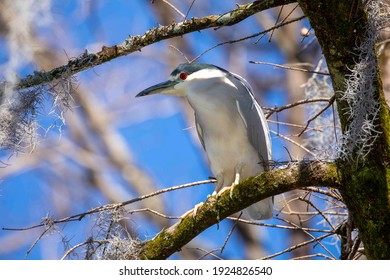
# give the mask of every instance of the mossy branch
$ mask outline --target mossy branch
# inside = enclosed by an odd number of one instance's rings
[[[265,198],[303,187],[312,186],[325,186],[335,188],[340,188],[336,165],[332,163],[318,162],[300,162],[289,166],[285,168],[280,168],[265,172],[258,176],[249,178],[235,187],[231,199],[229,190],[224,191],[217,200],[214,196],[209,197],[203,205],[198,208],[195,217],[191,211],[183,217],[179,222],[157,234],[153,239],[143,243],[138,257],[142,259],[166,259],[175,252],[179,251],[182,247],[206,229],[227,217],[239,211],[244,209],[250,205]]]
[[[149,30],[142,35],[131,36],[118,45],[108,46],[103,46],[100,52],[94,53],[89,53],[86,51],[77,58],[69,60],[68,64],[55,68],[49,71],[37,71],[21,80],[16,89],[21,89],[51,82],[57,79],[69,77],[79,72],[83,71],[111,60],[140,50],[144,47],[166,39],[182,36],[189,33],[206,29],[234,25],[259,12],[275,7],[292,3],[297,1],[291,0],[269,0],[265,1],[256,1],[243,5],[238,5],[238,8],[221,15],[211,15],[200,18],[194,18],[177,23],[173,21],[170,25],[154,27]]]
[[[390,112],[385,100],[378,68],[375,40],[381,25],[388,26],[388,12],[380,10],[386,7],[382,1],[369,0],[365,1],[359,0],[297,0],[301,7],[308,17],[323,51],[332,79],[343,134],[342,157],[338,161],[339,171],[343,187],[340,191],[356,225],[364,245],[366,256],[370,259],[390,259],[390,254],[390,118]]]

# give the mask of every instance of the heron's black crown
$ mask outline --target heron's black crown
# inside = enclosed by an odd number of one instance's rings
[[[175,76],[180,73],[184,72],[188,74],[189,75],[200,70],[207,69],[218,69],[226,73],[228,72],[228,71],[224,69],[217,66],[211,64],[201,63],[185,63],[178,65],[178,66],[171,74],[171,76]]]

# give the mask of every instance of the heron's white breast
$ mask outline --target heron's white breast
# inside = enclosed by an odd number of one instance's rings
[[[235,169],[238,164],[242,164],[241,180],[242,179],[259,174],[263,169],[259,162],[259,156],[257,151],[250,143],[248,137],[245,123],[239,113],[234,96],[234,88],[223,83],[213,84],[214,88],[210,91],[206,89],[203,92],[198,89],[194,92],[188,91],[187,96],[188,100],[195,112],[202,132],[205,148],[214,176],[223,175],[225,187],[233,183],[235,175]]]

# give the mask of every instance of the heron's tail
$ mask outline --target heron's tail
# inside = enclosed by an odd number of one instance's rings
[[[254,204],[245,209],[243,214],[243,218],[254,220],[260,220],[271,219],[273,216],[274,201],[274,197],[269,197]]]

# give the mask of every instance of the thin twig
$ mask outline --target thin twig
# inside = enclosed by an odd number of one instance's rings
[[[198,250],[205,253],[205,254],[198,258],[198,260],[200,260],[204,258],[209,255],[210,255],[216,258],[217,259],[222,260],[224,259],[220,257],[213,253],[219,250],[219,247],[218,249],[214,249],[210,251],[208,251],[204,249],[197,247],[194,248],[188,247],[185,249],[193,249]]]
[[[284,23],[284,22],[292,12],[296,9],[298,5],[285,17],[285,18],[280,24]],[[258,43],[263,37],[265,37],[265,34],[264,34],[258,38],[255,42],[255,44],[259,44]]]
[[[259,226],[276,228],[290,230],[298,230],[302,231],[303,230],[307,231],[314,232],[331,233],[333,231],[327,230],[318,229],[312,228],[306,228],[298,226],[289,226],[274,224],[265,223],[251,220],[239,219],[239,222],[242,223]],[[233,220],[237,220],[237,218],[229,217],[226,219]]]
[[[279,137],[280,137],[293,144],[302,149],[314,157],[316,157],[316,155],[305,147],[288,137],[272,130],[270,130],[270,133],[274,134]]]
[[[275,23],[276,25],[278,22],[282,12],[285,5],[282,5],[280,9],[276,20]],[[272,30],[270,36],[268,40],[268,42],[271,42],[272,37],[274,33],[274,30]]]
[[[321,253],[316,253],[318,254],[313,254],[309,255],[301,256],[293,258],[292,260],[300,260],[316,257],[320,257],[331,260],[335,260],[335,258],[333,258]]]
[[[289,215],[309,215],[311,216],[318,215],[318,212],[310,211],[310,212],[292,211],[281,211],[280,213],[286,214]],[[345,216],[345,217],[349,214],[345,213],[335,212],[330,212],[329,210],[327,211],[323,211],[321,212],[325,215],[340,216]],[[328,232],[327,230],[326,232]]]
[[[56,220],[52,220],[51,223],[55,224],[67,222],[72,221],[78,221],[82,220],[85,216],[99,212],[101,212],[120,208],[127,205],[164,193],[176,190],[195,186],[205,184],[214,183],[217,181],[214,179],[208,179],[210,180],[205,180],[181,185],[159,190],[155,192],[129,200],[124,202],[112,204],[108,204],[94,208],[90,210],[83,213],[77,214],[60,219]],[[36,225],[24,228],[1,228],[4,230],[29,230],[35,228],[41,227],[47,225],[47,221]]]
[[[260,258],[260,260],[264,260],[271,259],[278,256],[288,252],[290,252],[299,248],[307,245],[312,243],[320,241],[335,234],[335,233],[332,232],[310,240],[306,241],[290,247],[284,250],[277,253]]]
[[[284,23],[287,19],[299,6],[299,4],[297,4],[286,16],[281,22],[282,23]],[[276,21],[275,24],[276,24],[280,17],[282,12],[283,8],[285,5],[283,5],[280,10]],[[268,42],[271,42],[271,39],[274,33],[274,30],[273,30],[268,40]]]
[[[88,240],[86,241],[78,244],[69,249],[64,255],[61,259],[61,260],[65,260],[71,252],[72,252],[78,248],[89,244],[92,242],[97,243],[100,245],[104,243],[108,243],[108,241],[106,240]]]
[[[239,216],[237,217],[239,218],[236,218],[235,222],[232,227],[227,236],[220,250],[221,255],[222,254],[225,247],[233,232],[237,225],[239,220],[241,217],[243,212],[241,212]]]
[[[320,193],[333,198],[341,202],[344,202],[341,196],[333,192],[318,188],[319,187],[306,187],[302,189],[315,192]]]
[[[312,28],[311,26],[308,30],[307,28],[307,32],[305,29],[306,32],[302,33],[302,29],[301,32],[301,36],[303,37],[300,43],[304,43],[302,42],[309,36],[312,29]]]
[[[178,13],[181,17],[185,19],[186,17],[180,10],[168,1],[166,0],[161,0],[165,3]]]
[[[333,124],[333,130],[335,138],[336,144],[337,147],[339,144],[337,132],[337,127],[336,123],[337,123],[335,111],[335,106],[336,105],[332,104],[332,108]]]
[[[350,253],[349,254],[347,259],[350,260],[354,259],[354,257],[355,257],[361,243],[361,239],[358,237],[360,236],[356,237],[354,244]]]
[[[25,256],[25,258],[26,260],[29,254],[40,240],[41,239],[42,239],[45,234],[51,229],[52,229],[52,226],[48,226],[40,235],[34,242],[30,247],[26,253]]]
[[[106,235],[105,238],[106,239],[108,240],[111,233],[111,231],[115,222],[113,218],[111,216],[110,221],[107,231],[105,235]],[[104,246],[103,250],[102,255],[106,255],[105,254],[107,247],[108,246]]]
[[[149,208],[141,208],[143,209],[139,209],[131,210],[127,211],[128,214],[130,214],[142,212],[149,212],[158,216],[168,219],[180,219],[180,216],[169,216],[161,213],[157,211],[153,210]]]
[[[336,258],[333,254],[333,253],[329,251],[329,249],[324,246],[320,241],[315,240],[315,242],[319,245],[327,252],[328,252],[328,254],[335,258]],[[287,223],[294,226],[299,226],[297,225],[291,221],[282,219],[281,218],[277,218],[281,220],[282,220]],[[309,236],[311,237],[309,238],[314,238],[314,236],[310,233],[304,230],[302,231]],[[332,230],[333,234],[335,234],[335,231]]]
[[[306,130],[309,127],[310,123],[318,117],[328,109],[334,103],[335,99],[335,95],[333,95],[329,100],[328,104],[315,115],[307,121],[305,128],[299,133],[298,137],[302,135]]]
[[[249,63],[255,64],[268,65],[273,66],[279,68],[290,70],[299,71],[307,73],[310,73],[324,75],[330,76],[330,73],[326,72],[317,71],[309,70],[301,68],[294,67],[285,65],[278,64],[267,62],[263,62],[249,61]]]
[[[285,203],[282,206],[279,210],[278,212],[281,213],[289,213],[294,211],[292,210],[291,209],[290,204],[295,201],[297,201],[299,197],[296,196],[300,193],[294,192],[293,191],[290,195],[290,196],[286,197],[286,196],[284,193],[283,195]],[[288,209],[285,211],[283,211],[285,207],[286,208]],[[288,198],[291,196],[292,198]]]
[[[193,5],[196,0],[193,0],[188,10],[187,11],[187,12],[184,18],[184,20],[185,22],[187,18],[191,9],[192,9]]]
[[[263,34],[267,34],[269,32],[273,30],[281,27],[294,22],[299,21],[305,18],[306,18],[306,16],[302,16],[291,20],[290,21],[279,24],[261,32],[250,35],[239,39],[227,41],[217,44],[199,54],[198,56],[191,60],[191,62],[193,62],[197,60],[202,56],[208,52],[216,48],[226,44],[231,44],[239,42],[250,39],[256,37],[257,37]]]
[[[176,47],[172,45],[170,45],[168,46],[175,50],[189,63],[190,63],[190,61],[184,53]]]
[[[293,127],[299,128],[303,128],[306,126],[297,124],[283,122],[281,121],[277,121],[268,119],[267,122],[272,123],[274,123],[278,125],[283,125]],[[307,131],[313,130],[315,131],[322,132],[322,127],[310,127],[312,128],[308,128]]]
[[[301,100],[289,104],[277,107],[271,108],[273,107],[264,107],[262,108],[268,111],[265,116],[266,116],[267,120],[273,113],[277,112],[280,112],[287,109],[291,109],[292,108],[300,105],[312,103],[317,102],[328,102],[328,103],[332,100],[329,98],[316,98],[308,99],[309,98]]]
[[[334,231],[336,230],[332,223],[329,220],[322,212],[322,211],[309,200],[302,197],[300,197],[299,200],[306,202],[306,203],[315,209],[318,213],[318,214],[322,216],[323,218],[329,225],[332,229]]]

